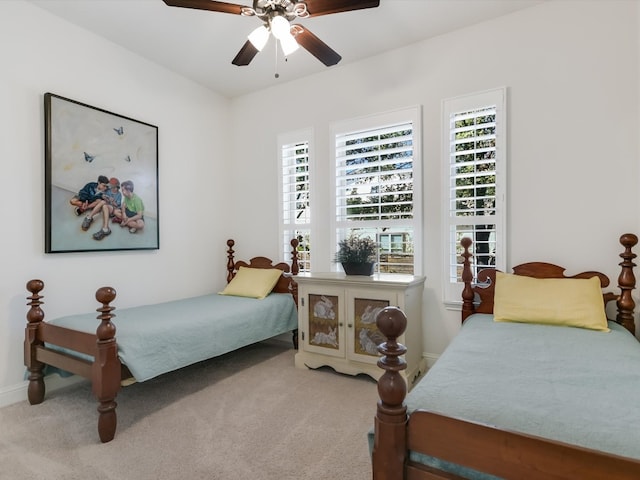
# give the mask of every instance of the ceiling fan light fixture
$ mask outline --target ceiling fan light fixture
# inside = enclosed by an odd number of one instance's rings
[[[253,31],[231,63],[237,66],[247,66],[253,59],[268,43],[269,35],[273,34],[276,39],[276,60],[278,50],[277,41],[280,41],[282,51],[287,55],[301,47],[307,51],[328,67],[335,65],[341,60],[341,56],[305,27],[290,22],[298,19],[379,7],[380,0],[252,0],[252,7],[232,3],[228,1],[208,0],[163,0],[165,4],[169,6],[211,11],[244,16],[254,16],[263,22],[263,26]]]
[[[254,30],[249,34],[248,39],[252,44],[258,51],[262,51],[268,40],[269,36],[269,30],[263,25]]]
[[[287,19],[280,15],[275,15],[270,21],[271,31],[276,38],[280,40],[285,36],[290,34],[290,25]]]
[[[296,51],[300,46],[293,36],[289,32],[289,34],[283,36],[279,39],[283,53],[286,57],[287,56]]]

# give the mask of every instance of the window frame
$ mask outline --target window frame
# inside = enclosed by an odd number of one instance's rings
[[[354,224],[350,227],[346,221],[338,222],[337,181],[339,167],[337,163],[337,138],[346,134],[381,129],[387,126],[408,123],[412,123],[412,178],[413,218],[409,220],[394,220],[387,223],[391,226],[396,225],[413,227],[413,275],[418,276],[423,274],[423,256],[422,252],[423,232],[423,189],[422,164],[423,160],[422,137],[422,109],[420,105],[416,105],[404,108],[336,122],[332,123],[330,127],[331,146],[330,150],[331,160],[330,187],[331,196],[330,227],[330,253],[332,259],[337,249],[338,241],[344,236],[340,235],[340,229],[361,227],[362,223]],[[388,222],[372,222],[371,228],[378,228]],[[339,265],[333,264],[333,271],[342,271]]]
[[[278,232],[281,255],[281,260],[290,263],[291,259],[291,247],[290,243],[292,236],[285,233],[294,230],[299,230],[308,231],[309,239],[313,238],[314,229],[313,226],[314,221],[313,202],[315,197],[314,188],[315,167],[314,164],[314,132],[312,128],[307,128],[281,134],[277,137],[278,167],[278,222],[279,228]],[[282,151],[284,147],[295,144],[307,142],[308,155],[309,199],[309,214],[310,222],[298,225],[294,223],[285,223],[284,218],[284,185],[283,172],[284,168]],[[305,259],[299,253],[299,262],[300,272],[310,271],[312,265],[310,256]]]
[[[502,87],[485,91],[442,100],[442,183],[443,267],[443,300],[446,306],[458,307],[461,303],[462,282],[450,282],[452,265],[451,260],[456,255],[456,225],[487,223],[476,220],[482,216],[465,217],[475,219],[467,222],[455,220],[462,217],[452,217],[450,212],[451,196],[451,115],[457,113],[495,105],[496,112],[495,129],[496,133],[495,148],[495,214],[490,217],[495,225],[495,268],[506,271],[508,250],[506,241],[507,221],[507,165],[508,161],[507,148],[507,87]]]

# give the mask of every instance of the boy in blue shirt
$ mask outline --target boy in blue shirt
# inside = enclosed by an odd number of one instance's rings
[[[74,208],[76,215],[79,216],[87,210],[96,206],[103,198],[103,196],[108,186],[109,180],[105,175],[100,175],[97,180],[97,182],[89,182],[75,195],[71,198],[70,203]]]
[[[109,227],[109,220],[112,216],[115,223],[118,217],[116,217],[116,211],[120,211],[122,200],[122,195],[120,191],[120,184],[118,179],[114,177],[109,180],[109,188],[105,193],[103,200],[97,204],[92,211],[90,217],[92,220],[94,215],[101,211],[102,215],[102,228],[92,235],[95,240],[102,240],[102,239],[112,233]],[[87,227],[90,225],[91,221],[89,221]],[[84,221],[83,223],[83,230],[84,228]]]

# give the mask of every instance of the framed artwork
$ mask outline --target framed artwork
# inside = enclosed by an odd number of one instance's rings
[[[45,128],[45,253],[159,249],[158,177],[158,130],[156,126],[46,92],[44,96]]]

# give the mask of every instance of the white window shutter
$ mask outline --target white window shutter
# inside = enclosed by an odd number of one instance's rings
[[[279,146],[281,171],[280,180],[281,218],[280,225],[283,259],[289,263],[291,255],[291,247],[290,242],[292,238],[298,239],[298,258],[300,271],[309,271],[311,267],[311,244],[312,200],[310,174],[310,148],[312,132],[305,130],[305,131],[279,136]]]
[[[498,89],[443,101],[443,159],[445,207],[444,217],[445,233],[444,245],[446,249],[444,271],[444,301],[453,303],[460,302],[462,261],[460,241],[464,236],[473,239],[473,264],[476,271],[484,266],[494,266],[503,270],[506,263],[506,110],[506,89]]]
[[[384,273],[398,273],[419,274],[421,267],[421,255],[415,251],[421,240],[421,134],[420,107],[411,108],[344,122],[334,126],[332,130],[335,141],[335,246],[341,240],[352,234],[371,237],[379,245],[377,271]]]

